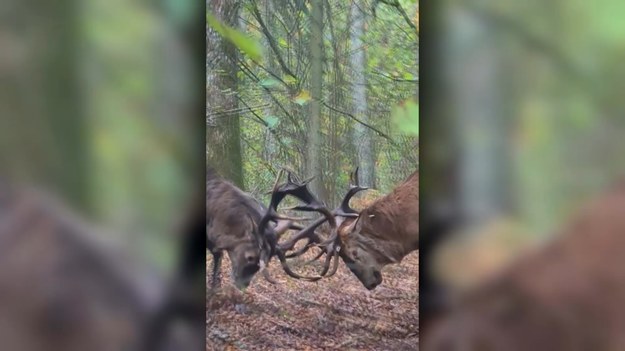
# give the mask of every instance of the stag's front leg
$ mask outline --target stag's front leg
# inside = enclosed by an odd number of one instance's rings
[[[215,250],[217,251],[211,251],[211,252],[213,256],[213,268],[211,285],[213,289],[221,285],[220,276],[221,264],[223,255],[223,251],[219,251]]]

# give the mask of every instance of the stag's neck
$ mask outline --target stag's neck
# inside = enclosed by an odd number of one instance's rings
[[[398,242],[381,239],[373,240],[373,244],[370,249],[377,251],[378,255],[377,256],[385,260],[381,263],[388,264],[392,264],[401,262],[401,260],[413,250],[408,248],[404,245]]]
[[[362,226],[366,231],[366,237],[376,243],[373,249],[382,253],[388,259],[389,263],[396,263],[409,253],[418,249],[419,226],[418,189],[418,178],[413,175],[404,183],[389,194],[376,202],[361,213],[361,218],[364,222]]]
[[[379,257],[384,258],[386,264],[394,263],[398,263],[408,254],[418,249],[418,221],[412,221],[408,224],[401,218],[396,218],[387,214],[384,218],[379,215],[372,215],[375,217],[369,217],[370,214],[365,214],[363,228],[369,228],[364,236],[365,244],[372,250],[377,252]]]

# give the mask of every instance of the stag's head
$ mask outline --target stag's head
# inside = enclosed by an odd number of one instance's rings
[[[238,212],[230,211],[226,216],[219,219],[207,222],[208,248],[212,250],[211,243],[211,234],[213,234],[213,240],[217,240],[217,246],[227,252],[231,263],[231,275],[236,287],[240,289],[247,287],[251,281],[254,275],[259,269],[259,259],[261,252],[260,238],[257,232],[256,225],[257,221],[254,220],[250,214],[242,214]],[[219,206],[220,209],[228,210],[228,206]],[[224,201],[230,201],[232,198],[223,197]]]
[[[335,210],[339,224],[337,230],[341,245],[341,257],[348,267],[358,278],[365,287],[370,290],[382,283],[382,268],[388,264],[397,263],[408,253],[418,248],[418,173],[414,173],[403,183],[389,194],[377,200],[358,213],[349,206],[349,201],[355,192],[365,189],[358,185],[357,169],[352,175],[352,184],[339,209]]]
[[[350,270],[361,282],[370,291],[382,283],[382,276],[381,271],[384,265],[388,263],[384,255],[380,254],[376,248],[375,244],[366,233],[363,233],[363,224],[365,220],[362,216],[355,218],[346,218],[339,227],[338,231],[341,242],[341,257]]]
[[[258,245],[250,244],[242,244],[235,247],[231,250],[227,250],[228,255],[232,264],[232,278],[235,283],[235,286],[240,289],[246,288],[250,283],[254,275],[259,271],[260,267],[259,260],[261,252]]]

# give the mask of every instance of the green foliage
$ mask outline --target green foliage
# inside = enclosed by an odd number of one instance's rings
[[[267,122],[267,126],[271,129],[273,129],[278,125],[279,121],[280,121],[278,117],[272,115],[264,117],[266,122]]]
[[[297,80],[296,78],[288,74],[283,77],[283,81],[288,84],[294,84],[298,81]]]
[[[222,23],[210,13],[207,13],[206,17],[208,25],[211,27],[226,39],[233,43],[238,48],[253,60],[258,61],[262,59],[262,48],[259,42],[258,42],[241,32]]]
[[[272,78],[268,78],[260,81],[259,84],[264,87],[269,88],[273,87],[279,84],[280,82],[277,80]]]
[[[305,105],[306,104],[311,100],[311,96],[309,92],[306,90],[302,90],[298,95],[293,98],[293,101],[297,104],[301,106]]]
[[[417,136],[419,135],[419,107],[417,103],[413,100],[409,100],[399,105],[394,107],[392,113],[392,118],[396,128],[401,133]]]
[[[359,118],[352,94],[355,88],[351,55],[360,50],[365,50],[364,72],[366,80],[367,117],[368,133],[374,147],[375,185],[381,192],[387,192],[417,168],[418,107],[409,102],[407,107],[395,108],[400,102],[414,99],[416,90],[418,38],[392,6],[380,6],[374,21],[369,6],[362,6],[367,16],[361,47],[352,47],[351,34],[354,30],[351,18],[352,2],[329,0],[324,11],[324,39],[322,43],[324,52],[323,85],[321,100],[321,131],[323,141],[321,148],[323,176],[330,202],[334,203],[348,188],[349,174],[356,165],[354,149],[359,140],[353,141],[354,129]],[[245,189],[266,200],[263,193],[270,189],[278,166],[290,167],[302,175],[307,175],[304,157],[307,151],[308,119],[310,115],[311,87],[310,17],[303,11],[280,7],[277,1],[255,2],[278,52],[269,49],[260,60],[253,62],[245,61],[238,73],[237,93],[239,98]],[[243,31],[264,46],[268,46],[268,40],[250,6],[242,8],[240,15],[247,24]],[[416,13],[416,1],[400,1],[411,19]]]

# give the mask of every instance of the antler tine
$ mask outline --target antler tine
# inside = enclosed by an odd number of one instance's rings
[[[353,186],[348,192],[343,199],[340,206],[335,210],[336,214],[345,217],[358,217],[358,211],[357,211],[350,207],[349,202],[358,192],[369,189],[365,187]]]
[[[322,277],[326,275],[328,273],[332,259],[333,259],[334,255],[327,252],[326,253],[326,258],[325,258],[322,271],[319,273]]]
[[[326,206],[322,203],[312,194],[307,185],[311,179],[306,180],[306,182],[298,183],[294,182],[291,176],[288,177],[288,182],[281,187],[280,191],[284,193],[284,195],[290,195],[295,197],[302,201],[304,205],[295,206],[291,209],[305,211],[318,212],[324,215],[332,227],[336,226],[336,222],[334,216]],[[287,172],[291,175],[290,171]]]
[[[320,218],[296,234],[284,243],[279,245],[279,249],[285,252],[293,249],[296,243],[303,238],[308,237],[315,241],[319,241],[314,231],[318,227],[326,221],[326,218]]]
[[[323,276],[310,277],[308,276],[303,276],[296,273],[287,264],[284,252],[278,251],[277,254],[279,260],[284,271],[290,276],[294,278],[299,279],[310,281],[317,281],[323,278]]]
[[[276,280],[272,278],[267,269],[266,268],[262,270],[262,274],[265,280],[266,280],[270,283],[275,285],[277,282]]]
[[[319,251],[319,253],[315,255],[316,256],[312,258],[305,263],[305,264],[309,264],[317,260],[327,252],[323,249]]]
[[[275,219],[285,220],[298,221],[307,221],[312,219],[313,218],[303,217],[299,217],[287,216],[280,214],[276,214],[272,217]]]
[[[284,173],[284,169],[282,167],[279,171],[273,186],[272,188],[272,192],[276,190],[278,187],[278,186],[280,179]]]
[[[280,180],[284,173],[284,169],[280,169],[276,177],[272,190],[270,203],[258,226],[258,232],[261,236],[262,249],[261,256],[261,260],[263,264],[268,265],[278,240],[277,235],[274,230],[265,230],[270,221],[275,218],[278,214],[276,210],[279,204],[286,195],[280,192],[280,185],[279,187]],[[271,282],[268,278],[267,280]]]
[[[318,246],[323,248],[320,253],[316,255],[314,259],[308,261],[307,264],[312,262],[320,258],[325,252],[326,258],[324,262],[322,271],[318,274],[323,277],[329,277],[334,275],[338,269],[339,252],[340,248],[340,243],[337,238],[336,229],[333,231],[332,238]],[[333,263],[332,268],[330,268],[330,263]]]
[[[315,247],[314,243],[315,241],[309,238],[308,237],[308,241],[306,244],[296,251],[285,255],[286,258],[291,258],[298,257],[302,255],[310,250],[310,248]]]
[[[299,179],[290,171],[287,170],[287,178],[289,183],[297,183]]]
[[[332,269],[329,271],[325,277],[330,277],[336,274],[337,270],[338,270],[339,260],[339,251],[336,251],[333,262],[334,262]]]
[[[347,193],[344,197],[339,207],[334,211],[336,215],[339,215],[343,217],[358,217],[358,212],[349,206],[350,201],[358,192],[370,189],[367,187],[360,187],[358,177],[358,172],[359,168],[357,167],[350,175],[350,188]]]
[[[358,174],[359,170],[359,167],[355,167],[357,168],[352,172],[350,174],[350,186],[359,186],[359,178]]]

